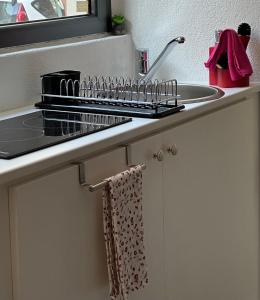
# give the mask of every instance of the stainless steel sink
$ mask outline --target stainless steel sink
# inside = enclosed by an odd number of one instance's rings
[[[209,101],[218,99],[222,97],[225,93],[220,89],[215,87],[202,85],[179,84],[178,84],[178,94],[180,97],[178,100],[179,103],[184,104]]]

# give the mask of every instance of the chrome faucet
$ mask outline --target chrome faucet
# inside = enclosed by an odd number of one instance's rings
[[[185,38],[181,36],[176,38],[175,38],[169,42],[166,46],[152,65],[148,71],[148,50],[143,50],[139,51],[139,62],[141,66],[141,70],[138,74],[139,79],[143,81],[143,82],[147,82],[152,79],[157,70],[169,54],[174,46],[177,44],[181,44],[185,42]]]

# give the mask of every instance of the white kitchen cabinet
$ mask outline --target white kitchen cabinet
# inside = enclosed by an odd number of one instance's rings
[[[100,192],[92,193],[78,184],[78,166],[71,166],[66,168],[35,179],[10,188],[10,203],[11,227],[14,286],[14,300],[81,300],[89,299],[94,300],[109,299],[108,283],[102,220],[102,201]],[[128,299],[164,299],[163,242],[163,221],[162,216],[163,208],[161,199],[162,169],[159,161],[153,159],[153,153],[160,150],[161,144],[161,135],[156,136],[130,145],[129,157],[132,164],[145,163],[147,167],[144,173],[144,208],[145,238],[149,277],[149,285],[144,289],[130,295]],[[96,183],[127,168],[126,163],[125,149],[121,148],[89,160],[85,162],[86,179],[91,183]]]
[[[162,190],[162,164],[157,159],[153,159],[153,155],[158,153],[160,151],[162,142],[161,134],[159,134],[139,141],[130,145],[132,162],[134,164],[145,163],[147,167],[143,175],[143,202],[144,224],[144,232],[145,244],[148,267],[148,272],[149,282],[145,289],[139,291],[129,296],[129,300],[150,300],[165,299],[164,272],[164,266],[163,239],[164,235],[163,228],[163,213]]]
[[[141,293],[142,297],[137,299],[225,300],[259,300],[259,158],[259,112],[258,97],[256,97],[194,120],[132,144],[134,163],[141,161],[147,162],[147,169],[144,175],[144,209],[145,233],[150,273],[150,285]],[[164,154],[163,161],[158,161],[158,153],[162,149]]]
[[[105,251],[105,246],[103,238],[102,207],[101,192],[90,193],[86,187],[79,186],[78,166],[71,166],[10,188],[10,202],[11,228],[14,289],[14,300],[81,300],[89,299],[94,300],[109,299],[109,295]],[[125,169],[125,152],[122,148],[94,158],[85,162],[86,177],[89,183],[97,183],[105,178]]]
[[[259,158],[259,109],[257,97],[182,125],[163,133],[163,145],[164,149],[173,144],[178,147],[178,153],[175,157],[169,154],[163,165],[163,172],[164,232],[166,282],[167,300],[179,299],[186,300],[228,300],[232,299],[241,300],[259,300]]]
[[[1,186],[0,187],[0,300],[12,300],[11,271],[11,265],[10,246],[9,223],[8,200],[8,196],[7,189]]]
[[[148,263],[149,283],[146,288],[129,296],[129,300],[174,300],[178,299],[185,300],[259,300],[259,121],[258,95],[254,95],[251,99],[243,101],[154,135],[129,144],[131,164],[145,163],[147,167],[143,177],[143,204],[146,254]],[[9,192],[10,200],[11,234],[14,300],[100,300],[108,299],[108,284],[102,221],[102,202],[100,192],[92,193],[78,184],[78,166],[71,166],[12,187]],[[89,183],[96,183],[126,168],[125,157],[125,150],[121,148],[93,158],[85,162],[86,178]]]

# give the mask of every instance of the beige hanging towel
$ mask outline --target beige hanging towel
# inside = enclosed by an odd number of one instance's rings
[[[104,233],[107,255],[108,270],[110,285],[110,295],[111,299],[127,299],[129,293],[144,287],[148,282],[147,269],[144,244],[144,230],[142,210],[142,166],[137,166],[130,169],[108,179],[108,183],[103,191],[103,211]]]

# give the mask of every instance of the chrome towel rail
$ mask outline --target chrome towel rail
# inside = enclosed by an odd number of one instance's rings
[[[84,163],[78,163],[79,169],[79,179],[80,185],[84,187],[87,186],[90,192],[94,192],[101,189],[105,187],[108,182],[109,179],[107,178],[102,181],[98,183],[93,185],[86,182],[85,175],[85,168]],[[146,169],[146,165],[144,164],[140,164],[142,170]]]
[[[102,181],[98,183],[93,185],[87,182],[85,174],[85,164],[82,162],[76,162],[72,164],[79,166],[78,167],[79,169],[79,182],[82,187],[88,187],[88,189],[90,192],[94,192],[101,189],[106,186],[107,182],[108,182],[108,178],[107,178]],[[128,167],[134,167],[135,165],[132,161],[132,152],[131,145],[126,145],[122,147],[125,149],[125,162]],[[146,169],[146,164],[142,163],[144,164],[138,164],[141,166],[142,170]]]

